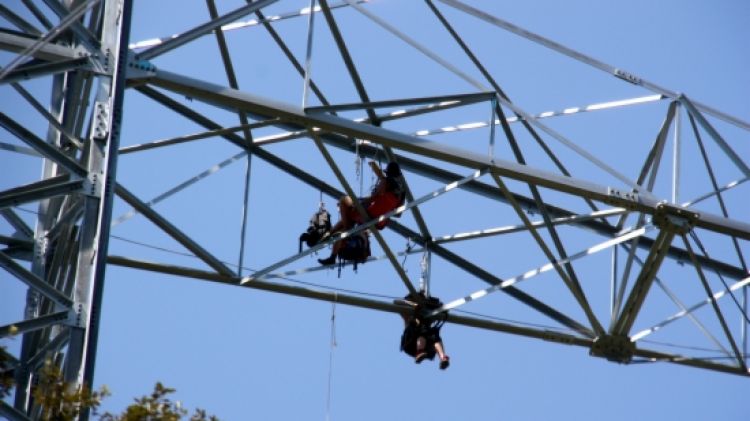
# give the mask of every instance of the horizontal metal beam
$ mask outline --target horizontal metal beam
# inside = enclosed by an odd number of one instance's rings
[[[0,244],[2,244],[13,247],[17,247],[26,248],[33,251],[33,240],[29,239],[25,239],[5,236],[0,234]]]
[[[0,150],[4,150],[16,153],[34,157],[41,157],[43,156],[32,149],[27,147],[14,145],[9,143],[0,142]]]
[[[403,312],[404,307],[390,302],[380,301],[334,292],[329,292],[268,282],[257,280],[243,285],[239,284],[240,277],[230,277],[190,268],[135,260],[120,256],[110,255],[107,262],[114,265],[165,274],[209,281],[232,286],[249,288],[336,303],[396,314]],[[591,348],[593,340],[553,330],[537,329],[482,319],[449,314],[446,321],[453,324],[511,334],[563,344]],[[688,357],[663,353],[644,349],[636,349],[634,355],[650,359],[724,372],[737,375],[750,376],[750,373],[744,372],[736,367]]]
[[[81,1],[74,9],[69,12],[55,0],[46,0],[49,6],[55,10],[61,18],[60,22],[43,36],[39,38],[31,45],[3,67],[0,71],[0,81],[11,72],[25,60],[29,57],[34,57],[37,51],[41,49],[53,39],[63,33],[69,26],[72,30],[80,35],[79,42],[87,47],[89,51],[99,51],[98,43],[94,45],[88,41],[90,34],[78,21],[80,18],[99,2],[99,0],[89,0]],[[62,10],[56,10],[59,6]]]
[[[306,114],[299,108],[258,96],[158,69],[154,76],[147,79],[148,83],[209,103],[226,108],[243,111],[268,118],[278,117],[290,125],[300,127],[316,127],[322,130],[368,140],[390,147],[474,169],[489,168],[491,172],[501,176],[633,210],[654,215],[659,201],[649,195],[632,194],[617,187],[602,186],[585,180],[568,177],[508,161],[476,154],[435,142],[429,141],[382,128],[359,123],[328,114]],[[701,213],[695,225],[702,228],[750,240],[750,224],[707,213]]]
[[[305,111],[309,113],[322,112],[333,112],[366,109],[372,109],[393,107],[420,104],[431,104],[452,103],[449,105],[468,105],[484,101],[489,101],[495,97],[495,92],[484,92],[482,93],[476,93],[436,96],[429,97],[411,98],[357,103],[341,104],[326,106],[306,107]]]
[[[85,57],[77,58],[51,62],[33,62],[25,65],[19,66],[15,69],[7,74],[3,79],[0,79],[0,84],[12,83],[65,72],[81,69],[88,66],[90,62],[89,58]]]
[[[35,37],[0,29],[0,50],[3,50],[16,53],[20,53],[31,48],[39,39]],[[33,53],[32,57],[39,59],[56,62],[78,58],[80,54],[74,49],[70,47],[51,43],[47,43]]]
[[[68,319],[69,311],[60,311],[37,317],[37,318],[25,320],[3,326],[0,326],[0,338],[36,330],[44,328],[59,323]]]
[[[210,281],[233,286],[245,287],[267,291],[337,303],[375,310],[399,314],[403,311],[403,307],[392,303],[368,299],[336,292],[329,292],[257,280],[242,284],[239,277],[228,277],[213,273],[190,268],[135,260],[120,256],[108,256],[108,263],[125,267]],[[452,323],[495,330],[559,342],[584,346],[590,346],[591,340],[572,335],[545,330],[543,331],[495,322],[458,316],[450,314],[447,321]]]
[[[80,191],[84,185],[84,179],[70,180],[70,175],[62,175],[46,179],[0,192],[0,209],[16,206],[26,203],[33,202],[74,192]]]

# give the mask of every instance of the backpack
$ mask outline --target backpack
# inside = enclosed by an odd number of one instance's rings
[[[302,242],[306,243],[308,247],[312,247],[316,245],[326,233],[330,232],[331,226],[330,215],[322,206],[311,218],[306,232],[302,233],[299,238],[299,252],[302,252]]]
[[[366,232],[362,232],[346,238],[342,240],[343,242],[342,246],[338,253],[339,265],[339,277],[342,265],[347,261],[352,262],[356,273],[358,263],[364,263],[371,255],[369,243],[369,239]]]

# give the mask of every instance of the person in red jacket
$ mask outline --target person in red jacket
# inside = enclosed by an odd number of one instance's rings
[[[384,173],[375,161],[370,161],[369,165],[379,179],[369,196],[359,199],[362,206],[366,211],[370,219],[377,218],[399,207],[404,203],[406,190],[405,181],[397,162],[389,162]],[[354,205],[353,199],[349,196],[343,196],[338,203],[340,215],[340,220],[331,228],[330,235],[349,230],[356,225],[363,222],[362,216]],[[334,243],[331,255],[327,258],[317,260],[324,265],[332,265],[344,242],[340,240]],[[376,223],[377,229],[383,229],[387,223],[388,219]]]

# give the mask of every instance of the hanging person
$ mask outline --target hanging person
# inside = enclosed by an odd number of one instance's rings
[[[426,296],[424,290],[416,294],[408,294],[403,300],[397,300],[396,303],[409,305],[413,309],[401,312],[400,314],[405,323],[405,327],[401,337],[400,350],[415,358],[415,363],[419,364],[426,359],[433,360],[437,354],[439,358],[439,369],[444,370],[450,366],[450,357],[446,354],[445,349],[440,333],[441,328],[447,318],[447,313],[443,312],[439,316],[428,318],[423,315],[428,312],[443,306],[442,302],[435,297]]]
[[[378,178],[377,182],[370,195],[359,199],[369,218],[372,219],[377,218],[403,205],[406,195],[406,185],[398,163],[394,162],[389,162],[384,173],[375,161],[370,161],[369,165]],[[346,231],[363,222],[362,216],[354,205],[353,199],[349,196],[343,196],[338,203],[340,219],[331,229],[329,235],[333,235],[340,232]],[[334,243],[331,255],[327,258],[317,260],[323,265],[333,265],[345,244],[342,238]],[[377,229],[383,229],[387,223],[387,219],[376,223]]]

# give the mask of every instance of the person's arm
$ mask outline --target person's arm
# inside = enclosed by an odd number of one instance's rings
[[[369,164],[372,170],[378,178],[380,180],[382,180],[385,176],[382,171],[377,162],[373,161],[369,161]]]
[[[397,299],[392,302],[395,304],[402,307],[411,307],[411,309],[404,308],[400,309],[399,314],[402,318],[404,322],[408,324],[408,322],[412,315],[415,309],[417,308],[418,304],[407,299]]]

